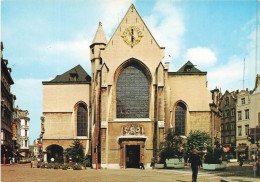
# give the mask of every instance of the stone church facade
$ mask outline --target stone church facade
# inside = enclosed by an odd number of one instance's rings
[[[210,132],[214,130],[220,130],[212,119],[219,115],[217,110],[213,110],[215,96],[215,92],[211,93],[207,87],[206,73],[199,70],[189,61],[176,72],[169,72],[169,63],[163,63],[164,53],[165,48],[159,46],[137,11],[133,3],[108,42],[103,31],[101,22],[90,47],[91,67],[91,78],[80,66],[76,67],[48,82],[43,82],[43,115],[45,119],[45,131],[43,139],[43,150],[50,156],[55,154],[50,148],[57,145],[58,150],[64,150],[70,145],[74,139],[80,139],[83,143],[87,153],[92,155],[93,167],[97,163],[103,168],[126,168],[137,167],[141,156],[143,156],[144,164],[149,166],[151,159],[156,153],[167,129],[174,128],[183,136],[187,136],[191,130],[200,130]],[[83,127],[83,134],[79,131]]]

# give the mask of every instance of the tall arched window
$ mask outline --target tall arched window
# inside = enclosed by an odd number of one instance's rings
[[[79,105],[77,109],[77,136],[87,136],[87,126],[88,126],[87,124],[88,120],[87,109],[84,105],[80,104]]]
[[[145,74],[141,68],[137,65],[133,64],[125,68],[120,74],[117,81],[116,96],[117,118],[149,118],[149,85],[148,80]]]
[[[175,109],[175,132],[181,135],[185,135],[185,128],[186,112],[186,107],[183,103],[179,102],[181,103],[178,103]]]

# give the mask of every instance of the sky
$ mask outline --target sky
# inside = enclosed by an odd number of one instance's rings
[[[221,88],[221,92],[247,89],[254,89],[256,73],[260,74],[260,22],[260,0],[133,0],[44,0],[40,1],[32,0],[1,0],[1,26],[0,33],[4,46],[3,57],[9,61],[9,66],[12,70],[11,75],[14,81],[10,91],[17,97],[15,104],[21,109],[30,111],[30,127],[29,136],[31,145],[40,133],[40,118],[42,114],[42,81],[49,81],[55,77],[69,70],[79,64],[91,75],[90,52],[89,48],[97,29],[100,20],[108,41],[118,25],[132,3],[133,3],[157,42],[162,47],[166,47],[165,52],[164,62],[170,62],[170,71],[176,71],[189,60],[201,71],[207,71],[208,88],[211,90],[215,88]]]

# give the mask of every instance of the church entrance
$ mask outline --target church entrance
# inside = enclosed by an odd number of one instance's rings
[[[120,152],[120,164],[121,168],[139,168],[140,156],[144,156],[143,160],[144,160],[145,158],[144,154],[145,142],[145,138],[121,138],[120,140],[119,138]],[[143,161],[144,163],[145,165],[145,162]]]
[[[139,168],[140,154],[140,145],[127,145],[126,148],[126,168]]]

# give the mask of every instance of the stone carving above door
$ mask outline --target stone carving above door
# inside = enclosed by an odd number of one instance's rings
[[[137,136],[141,136],[143,133],[143,129],[140,125],[134,124],[133,124],[126,126],[122,127],[122,130],[123,136],[133,136],[131,135]]]

